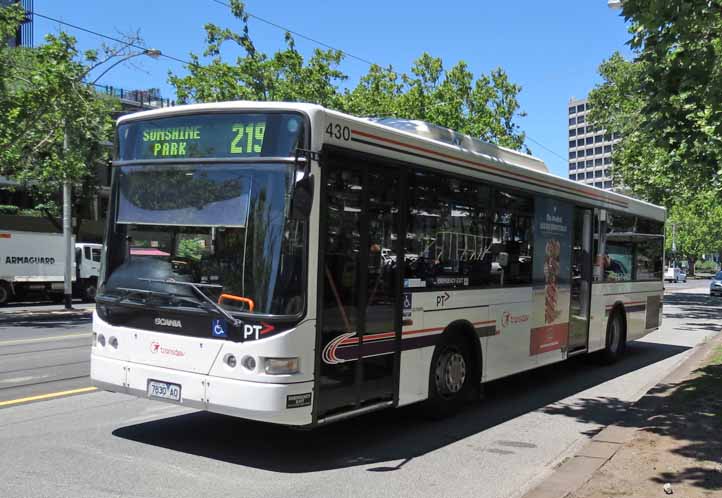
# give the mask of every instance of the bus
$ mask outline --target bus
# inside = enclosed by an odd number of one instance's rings
[[[377,410],[416,404],[444,416],[480,395],[483,383],[592,352],[611,363],[624,353],[626,344],[660,327],[662,313],[665,209],[550,174],[542,160],[430,124],[391,118],[358,118],[306,103],[226,102],[180,106],[125,115],[118,120],[107,228],[93,327],[91,379],[100,388],[233,416],[291,426],[313,427]]]

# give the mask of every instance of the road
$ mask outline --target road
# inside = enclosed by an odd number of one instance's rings
[[[0,408],[0,496],[148,497],[403,496],[467,496],[515,498],[523,494],[597,432],[689,355],[693,346],[722,331],[722,299],[712,300],[705,295],[708,280],[668,285],[663,329],[631,344],[623,361],[603,368],[581,358],[496,382],[488,387],[486,400],[449,419],[434,422],[423,418],[412,408],[377,413],[308,432],[250,422],[111,393],[98,392]],[[27,329],[37,337],[71,334],[89,330],[83,322],[58,324],[52,331],[42,327]],[[0,332],[2,342],[25,333],[19,328]],[[43,344],[49,349],[65,343],[72,350],[74,337]],[[41,348],[35,345],[0,345],[0,355],[10,348]],[[0,356],[4,371],[7,356]]]

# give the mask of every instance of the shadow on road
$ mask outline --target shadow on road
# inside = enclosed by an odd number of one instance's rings
[[[640,342],[630,344],[625,358],[614,366],[599,367],[582,357],[487,384],[487,399],[482,403],[476,403],[452,418],[433,422],[420,415],[418,406],[380,412],[308,431],[302,431],[203,412],[197,412],[123,427],[112,432],[116,437],[239,465],[278,472],[294,473],[319,471],[370,464],[368,471],[380,472],[400,470],[409,460],[489,429],[526,413],[531,412],[600,384],[683,352],[689,348]],[[497,441],[500,448],[478,449],[494,453],[511,454],[526,451],[535,446],[523,441]],[[611,423],[623,415],[611,409],[599,411],[595,421],[604,424]],[[394,465],[375,466],[374,463],[401,461]]]

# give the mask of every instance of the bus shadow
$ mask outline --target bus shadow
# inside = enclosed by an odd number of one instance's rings
[[[307,431],[250,421],[204,412],[196,412],[117,428],[112,435],[127,440],[243,466],[283,473],[304,473],[358,466],[369,466],[366,470],[375,472],[398,471],[410,460],[491,428],[522,415],[542,408],[600,384],[681,353],[690,348],[660,344],[636,342],[629,344],[627,356],[615,365],[602,367],[591,364],[588,358],[575,358],[569,361],[520,374],[486,385],[486,399],[470,406],[457,415],[440,421],[431,421],[423,416],[418,406],[383,411]],[[611,424],[624,415],[618,411],[606,410],[597,414],[595,421],[601,424]],[[519,450],[511,441],[507,451]]]

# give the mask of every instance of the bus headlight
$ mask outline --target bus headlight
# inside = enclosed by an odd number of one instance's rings
[[[269,375],[275,375],[294,374],[299,372],[299,359],[296,357],[292,358],[265,358],[265,373]]]

